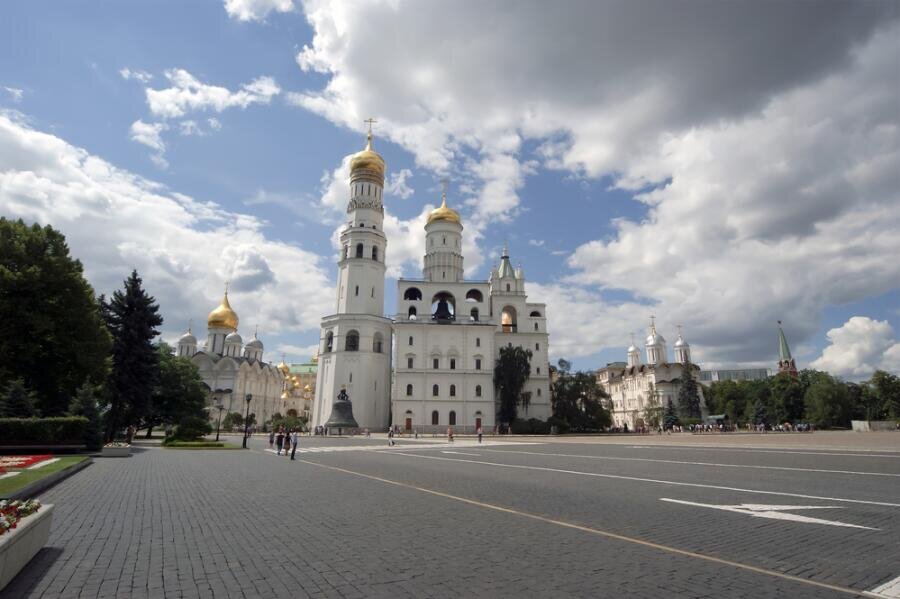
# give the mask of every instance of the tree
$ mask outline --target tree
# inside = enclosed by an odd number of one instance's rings
[[[608,397],[598,383],[594,372],[570,372],[571,364],[565,360],[559,360],[556,379],[551,388],[551,401],[554,419],[565,422],[569,429],[576,431],[597,430],[608,428],[611,424],[611,417],[608,410],[604,408],[603,403]]]
[[[35,410],[34,406],[35,402],[34,393],[25,387],[24,382],[20,379],[16,379],[9,382],[3,392],[2,397],[0,397],[0,417],[11,418],[29,418],[35,416]]]
[[[807,390],[805,394],[806,410],[809,419],[818,426],[823,427],[841,426],[846,427],[850,425],[851,400],[850,394],[846,384],[827,374],[825,377],[819,377]]]
[[[768,411],[765,403],[758,398],[752,407],[753,411],[752,420],[755,424],[767,425],[769,421]]]
[[[664,415],[664,427],[668,430],[672,429],[679,424],[679,420],[677,412],[675,408],[671,399],[668,399]]]
[[[35,407],[44,417],[66,414],[68,400],[87,380],[102,381],[108,373],[108,358],[111,341],[102,320],[94,292],[84,277],[81,263],[71,257],[63,235],[50,227],[28,226],[21,220],[15,221],[0,217],[0,387],[13,379],[22,379],[26,387],[35,391]]]
[[[696,381],[693,375],[693,365],[689,363],[685,363],[682,368],[678,393],[678,402],[682,415],[686,418],[697,419],[701,417],[700,399]]]
[[[779,373],[769,379],[772,392],[772,398],[777,422],[795,422],[804,419],[804,389],[801,381],[805,380],[811,382],[819,379],[819,375],[829,376],[825,373],[810,372],[804,369],[805,378],[800,380],[784,372]]]
[[[176,424],[187,417],[206,417],[207,391],[196,367],[189,359],[176,356],[168,344],[160,342],[157,347],[157,355],[159,366],[158,383],[153,393],[148,414],[144,418],[142,423],[147,429],[147,437],[149,438],[154,427]]]
[[[142,287],[142,281],[135,269],[124,283],[124,289],[115,291],[111,301],[103,306],[108,328],[113,338],[113,368],[110,379],[110,403],[107,416],[106,437],[111,440],[118,429],[131,424],[137,425],[150,415],[152,395],[156,386],[159,373],[159,360],[157,351],[151,343],[158,334],[156,327],[161,325],[164,319],[158,314],[159,308],[154,298],[146,293]]]
[[[519,347],[508,346],[500,348],[500,357],[495,361],[494,378],[494,383],[500,402],[498,416],[499,422],[511,423],[517,418],[517,405],[523,401],[522,393],[525,383],[530,375],[530,361],[532,357],[532,351]]]
[[[659,394],[651,382],[648,389],[648,395],[645,409],[643,415],[644,425],[652,429],[656,429],[662,425],[664,408],[661,406]]]
[[[895,418],[900,418],[900,378],[882,370],[876,370],[868,382],[877,399],[881,404],[881,410],[882,414],[888,414]]]
[[[93,451],[99,450],[102,446],[103,442],[103,431],[100,412],[99,412],[93,386],[88,382],[83,385],[77,392],[75,397],[70,406],[70,413],[74,416],[82,416],[87,419],[88,423],[85,428],[84,443],[87,449]]]

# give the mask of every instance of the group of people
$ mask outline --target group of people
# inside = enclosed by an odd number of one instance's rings
[[[277,448],[276,455],[282,455],[283,450],[285,456],[290,455],[290,460],[295,460],[296,451],[299,445],[299,437],[300,433],[298,429],[293,429],[286,431],[284,427],[279,427],[278,430],[271,430],[269,437],[269,450]]]

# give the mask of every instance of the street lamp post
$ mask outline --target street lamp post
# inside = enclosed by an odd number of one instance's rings
[[[245,450],[247,447],[247,441],[249,434],[249,413],[250,405],[252,398],[252,394],[248,393],[245,397],[246,405],[245,428],[242,446]]]
[[[221,420],[221,414],[224,409],[224,405],[221,397],[217,397],[215,406],[218,410],[218,414],[216,434],[216,441],[219,441],[219,437]]]

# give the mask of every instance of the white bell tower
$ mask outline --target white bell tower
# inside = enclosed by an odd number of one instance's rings
[[[350,198],[347,209],[348,221],[340,235],[341,249],[335,303],[336,313],[322,319],[316,392],[311,426],[323,425],[330,418],[333,403],[342,389],[346,390],[352,403],[353,415],[361,428],[384,430],[389,425],[392,321],[384,316],[384,290],[386,238],[382,229],[384,213],[383,202],[385,163],[381,156],[373,150],[371,124],[376,121],[369,119],[369,131],[366,148],[352,157],[350,164]]]

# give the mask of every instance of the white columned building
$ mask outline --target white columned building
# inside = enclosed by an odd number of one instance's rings
[[[390,405],[392,320],[384,316],[384,291],[386,238],[383,231],[383,195],[385,164],[380,155],[372,149],[372,136],[370,130],[366,148],[352,157],[350,165],[350,198],[347,209],[348,221],[340,236],[341,250],[335,300],[335,313],[322,318],[318,368],[311,426],[323,425],[330,417],[333,403],[342,389],[346,390],[352,403],[354,417],[361,428],[380,430],[388,428]]]

